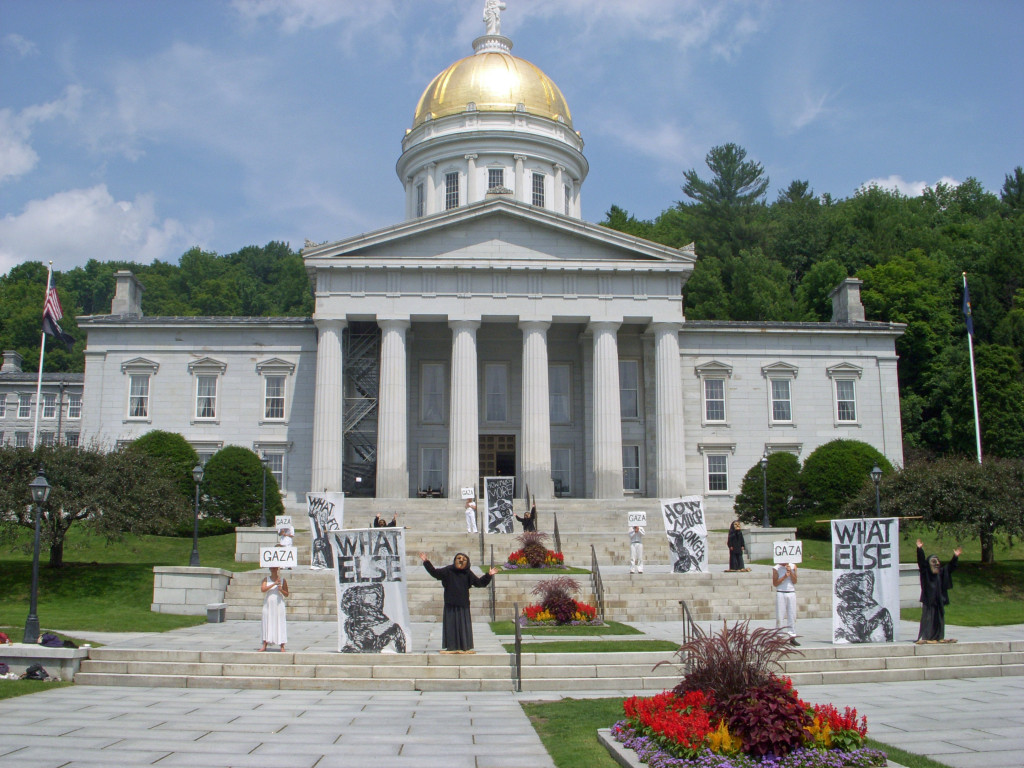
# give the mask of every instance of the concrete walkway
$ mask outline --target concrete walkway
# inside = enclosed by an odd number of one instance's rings
[[[553,764],[519,706],[519,701],[559,698],[553,694],[269,691],[73,686],[0,702],[0,766],[47,768],[86,766],[145,766],[325,768],[376,766],[383,768],[550,768]],[[855,707],[868,717],[871,736],[958,768],[1019,768],[1024,762],[1024,676],[919,682],[801,687],[804,700]],[[118,647],[208,650],[253,650],[258,646],[259,622],[228,622],[167,632],[126,636],[75,632],[76,636]],[[288,650],[336,650],[335,623],[292,622]],[[1024,626],[949,629],[947,635],[964,640],[1024,640]],[[829,646],[831,623],[828,619],[798,621],[803,646]],[[437,651],[440,641],[438,624],[413,624],[414,650]],[[681,621],[637,624],[650,638],[679,639]],[[474,624],[477,649],[497,652],[499,640],[485,624]],[[578,698],[628,695],[649,692],[612,690],[573,695]],[[905,643],[916,635],[916,624],[902,621],[900,631]],[[718,631],[720,624],[702,628]]]

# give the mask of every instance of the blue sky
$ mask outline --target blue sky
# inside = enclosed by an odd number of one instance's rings
[[[52,261],[62,271],[91,259],[174,260],[194,244],[224,254],[250,244],[335,240],[395,223],[403,217],[403,193],[394,169],[416,102],[433,75],[471,51],[471,39],[483,33],[482,0],[4,0],[0,8],[0,275],[24,260]],[[923,186],[975,177],[997,193],[1007,172],[1024,163],[1024,3],[1017,0],[956,2],[885,0],[743,2],[739,0],[509,0],[501,22],[518,55],[541,67],[563,89],[592,169],[582,191],[584,219],[599,222],[613,203],[649,219],[681,198],[682,171],[699,167],[711,146],[736,141],[771,177],[770,200],[793,179],[807,179],[816,193],[846,197],[871,180],[916,195]]]

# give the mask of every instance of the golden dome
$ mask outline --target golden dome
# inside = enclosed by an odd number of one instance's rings
[[[520,103],[529,114],[563,122],[571,128],[571,115],[567,102],[556,84],[535,65],[505,52],[489,51],[474,54],[455,62],[434,78],[421,97],[416,109],[413,124],[414,129],[428,120],[465,112],[471,102],[478,112],[515,112]]]

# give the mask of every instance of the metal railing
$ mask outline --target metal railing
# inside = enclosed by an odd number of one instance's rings
[[[693,618],[687,603],[685,600],[680,600],[679,603],[681,607],[683,624],[682,631],[682,646],[685,646],[694,639],[700,631]],[[691,670],[691,666],[689,654],[681,650],[680,653],[680,661],[684,669],[684,673],[688,674]]]
[[[492,576],[489,585],[490,621],[493,622],[496,620],[495,611],[496,596],[495,581]],[[490,568],[494,568],[494,546],[490,545]]]
[[[560,535],[557,518],[557,513],[553,511],[553,529],[554,551],[557,552],[562,552],[560,537]]]
[[[514,601],[513,608],[515,633],[514,646],[514,662],[517,692],[522,692],[522,636],[519,615],[518,603]]]
[[[603,582],[601,575],[594,545],[592,543],[591,548],[591,578],[597,606],[598,615],[602,622],[605,620],[605,602]]]

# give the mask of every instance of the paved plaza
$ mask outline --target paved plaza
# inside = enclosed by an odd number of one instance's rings
[[[558,699],[558,694],[308,691],[277,691],[73,686],[0,702],[0,768],[73,768],[77,766],[188,766],[192,768],[264,767],[295,768],[332,768],[373,766],[381,768],[546,768],[554,765],[518,704],[522,700]],[[868,717],[871,736],[958,768],[1020,768],[1024,763],[1024,676],[974,679],[800,687],[804,700],[853,706]],[[121,647],[253,650],[257,644],[259,622],[227,622],[156,634],[112,635],[84,633],[95,642]],[[332,650],[337,646],[334,622],[295,622],[289,625],[289,650]],[[950,627],[949,634],[963,640],[1024,640],[1024,626],[983,628]],[[831,620],[814,619],[797,624],[805,647],[829,644]],[[435,650],[439,644],[437,625],[414,623],[414,650]],[[679,621],[635,625],[651,637],[678,638],[682,628]],[[478,649],[496,651],[502,638],[494,637],[486,624],[475,624]],[[571,694],[579,698],[651,692],[610,690]],[[902,621],[901,636],[910,637],[916,625]]]

